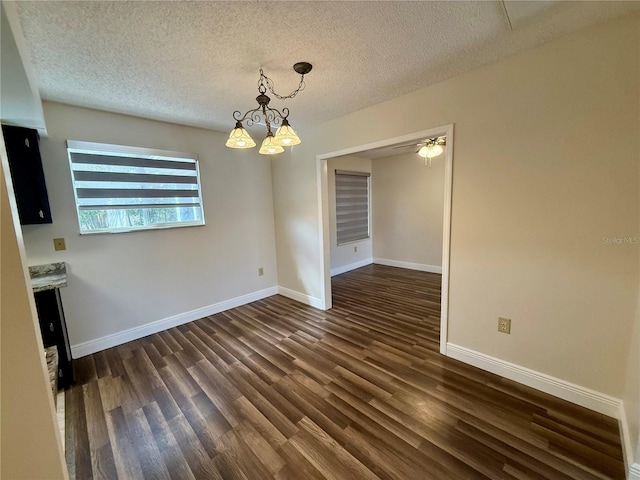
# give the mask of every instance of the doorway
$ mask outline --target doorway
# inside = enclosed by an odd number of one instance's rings
[[[443,224],[442,261],[442,287],[440,315],[440,354],[446,354],[449,301],[448,297],[449,287],[450,241],[453,153],[454,135],[454,124],[450,124],[430,129],[412,133],[350,148],[318,155],[316,159],[318,176],[319,214],[319,238],[322,252],[320,269],[322,277],[321,288],[321,297],[323,308],[329,310],[332,306],[331,273],[331,257],[328,168],[327,161],[332,158],[348,155],[356,155],[361,152],[414,142],[421,142],[428,138],[446,136],[447,146],[444,153],[445,170],[444,177],[444,201]]]

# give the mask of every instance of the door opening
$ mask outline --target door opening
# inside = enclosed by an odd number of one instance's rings
[[[331,283],[331,248],[329,202],[329,175],[328,160],[349,155],[356,155],[363,152],[414,142],[418,143],[428,138],[445,136],[447,145],[444,154],[444,196],[442,258],[442,274],[440,318],[440,353],[446,354],[448,314],[449,308],[448,299],[449,281],[450,245],[451,207],[452,185],[453,143],[453,124],[443,126],[399,136],[324,154],[317,156],[318,188],[319,195],[320,241],[322,252],[320,270],[322,275],[321,290],[321,298],[324,309],[332,308]]]

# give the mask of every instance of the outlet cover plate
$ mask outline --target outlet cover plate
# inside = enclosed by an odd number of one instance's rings
[[[502,333],[509,334],[511,333],[511,319],[509,318],[499,317],[498,320],[498,331]]]

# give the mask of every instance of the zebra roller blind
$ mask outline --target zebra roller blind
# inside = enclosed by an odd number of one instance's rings
[[[204,221],[197,156],[193,154],[69,140],[67,146],[76,204],[80,233],[117,233],[138,230],[203,225]]]
[[[336,209],[336,228],[338,245],[363,239],[369,238],[369,185],[370,173],[352,172],[336,170],[335,175]]]

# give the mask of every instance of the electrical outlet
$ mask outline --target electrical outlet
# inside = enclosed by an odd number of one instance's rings
[[[510,334],[511,328],[511,319],[507,318],[499,317],[498,320],[498,331],[502,333],[509,334]]]
[[[357,246],[354,246],[354,253],[357,253]]]
[[[264,275],[264,271],[263,267],[259,267],[258,270],[258,276],[262,276]]]
[[[55,238],[53,239],[54,247],[55,251],[61,251],[66,250],[65,238]]]

